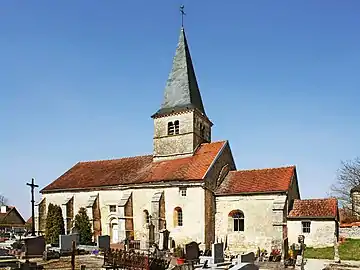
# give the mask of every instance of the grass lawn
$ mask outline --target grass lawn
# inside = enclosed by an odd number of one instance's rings
[[[360,240],[356,239],[347,239],[345,242],[339,245],[339,251],[340,259],[343,260],[360,260]],[[305,249],[305,258],[326,259],[334,259],[334,248],[332,247],[320,248],[312,248],[310,247]]]

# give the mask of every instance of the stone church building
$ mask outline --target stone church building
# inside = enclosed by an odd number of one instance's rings
[[[159,239],[159,232],[166,227],[177,245],[193,241],[201,242],[201,248],[209,248],[211,243],[221,239],[227,242],[228,249],[235,251],[262,248],[269,250],[273,247],[279,247],[288,234],[287,219],[295,201],[300,199],[297,175],[295,166],[265,169],[247,170],[237,170],[228,140],[212,142],[211,136],[213,124],[205,111],[197,81],[184,29],[182,27],[171,71],[166,84],[163,103],[152,116],[154,123],[153,154],[108,160],[79,162],[54,181],[41,190],[42,198],[39,204],[38,231],[45,231],[47,206],[51,203],[62,206],[66,233],[71,232],[74,218],[80,207],[85,207],[90,218],[95,240],[97,235],[110,235],[112,243],[119,243],[125,239],[142,240],[147,236],[147,225],[152,221],[155,231],[155,239]]]

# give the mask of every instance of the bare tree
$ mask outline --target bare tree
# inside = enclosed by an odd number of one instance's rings
[[[360,157],[358,157],[353,160],[346,161],[342,161],[340,169],[338,170],[337,181],[334,185],[331,186],[331,192],[334,196],[338,198],[339,202],[344,209],[348,211],[353,211],[353,203],[351,194],[351,190],[356,187],[360,186]],[[353,214],[357,214],[360,215],[360,211]]]
[[[8,200],[2,195],[0,193],[0,206],[5,205],[7,205]]]

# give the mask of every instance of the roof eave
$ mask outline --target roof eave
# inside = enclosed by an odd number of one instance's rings
[[[286,194],[289,192],[287,191],[258,191],[254,192],[245,192],[227,193],[215,193],[216,196],[230,196],[247,195],[263,195],[280,194]]]
[[[290,220],[300,220],[298,219],[307,220],[305,219],[312,220],[316,220],[320,219],[325,220],[323,219],[332,220],[336,220],[336,217],[334,216],[288,216],[287,219]]]

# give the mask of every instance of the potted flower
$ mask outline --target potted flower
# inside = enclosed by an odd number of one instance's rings
[[[177,259],[177,264],[180,265],[185,263],[184,252],[183,248],[179,245],[175,248],[174,253],[174,257],[178,258]]]

